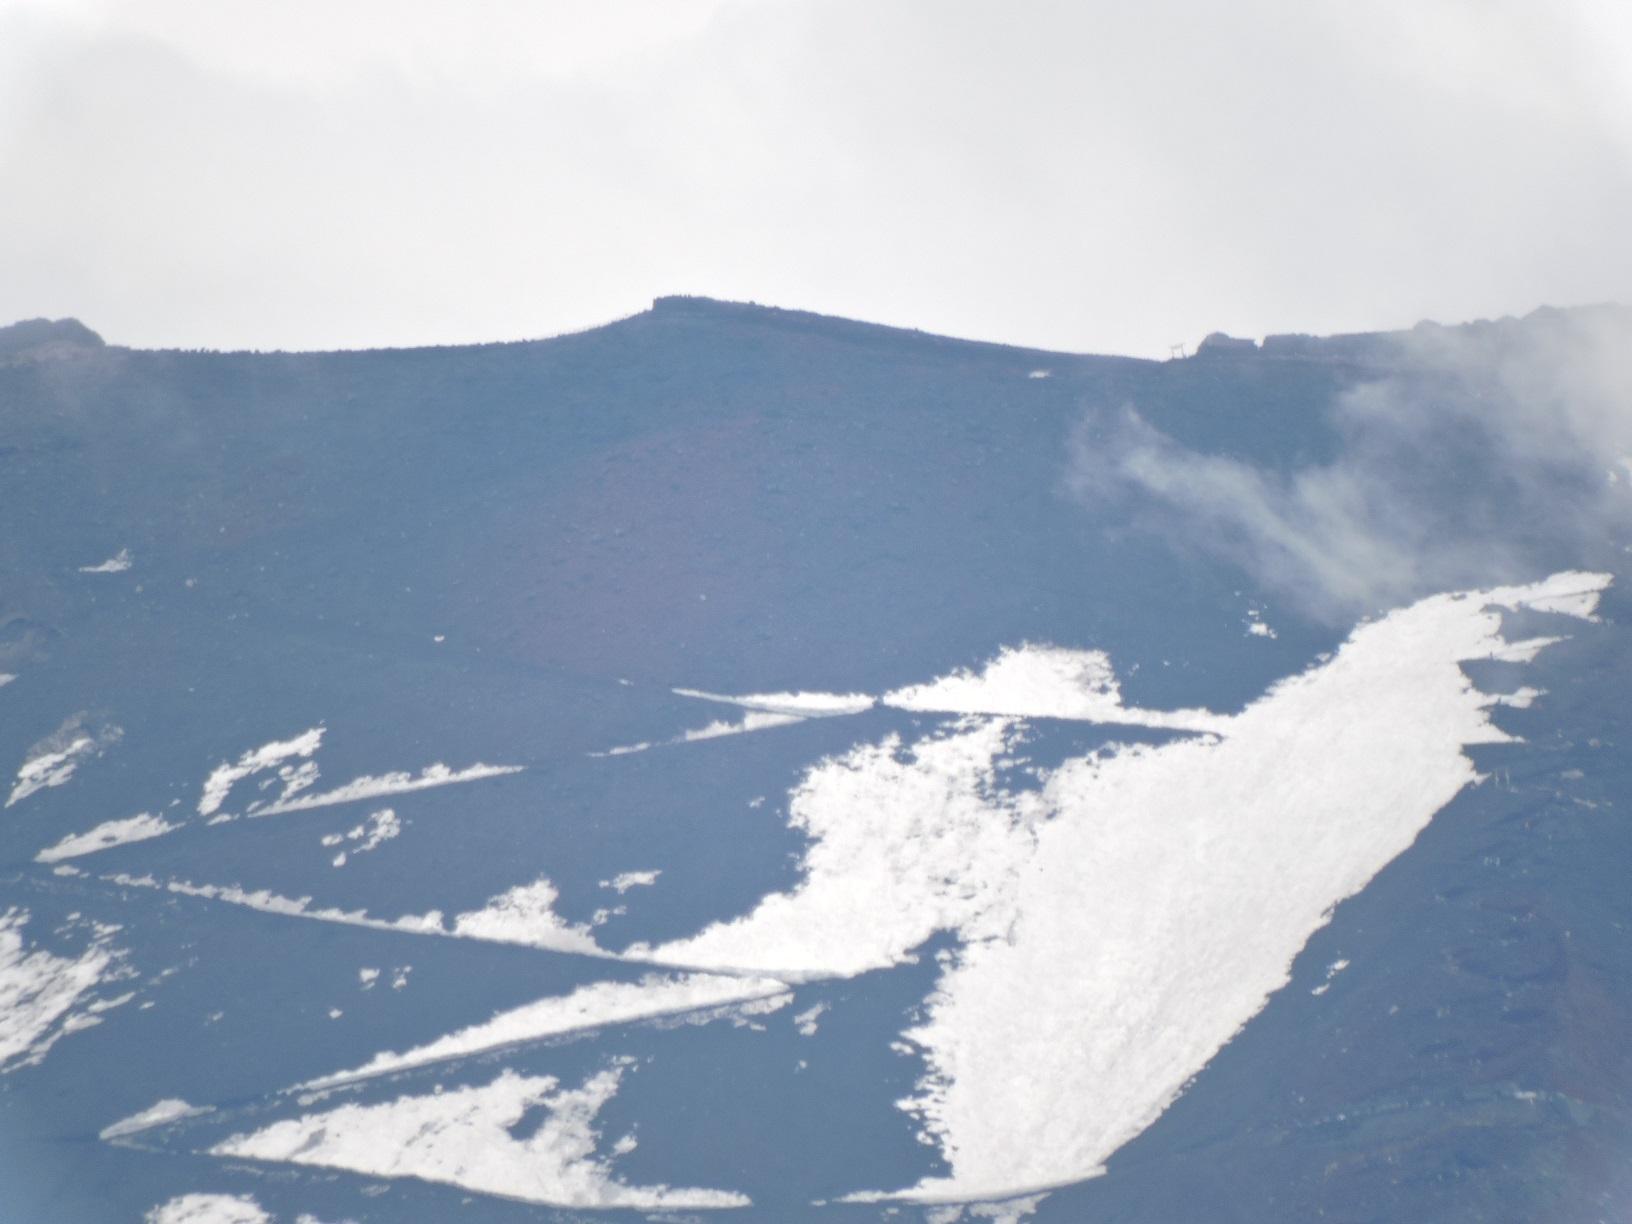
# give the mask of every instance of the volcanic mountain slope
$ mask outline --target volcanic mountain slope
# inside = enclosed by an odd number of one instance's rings
[[[524,1219],[733,1209],[743,1218],[1212,1220],[1595,1219],[1628,1210],[1628,953],[1625,563],[1632,527],[1632,315],[1611,307],[1354,337],[1209,338],[1193,357],[1165,362],[1027,351],[705,298],[662,298],[646,313],[571,337],[466,348],[308,354],[129,351],[68,320],[0,329],[0,783],[0,1215],[31,1218]]]

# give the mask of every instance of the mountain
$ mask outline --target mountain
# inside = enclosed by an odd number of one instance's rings
[[[754,305],[670,296],[630,319],[549,341],[363,352],[237,353],[129,350],[68,319],[0,330],[0,1162],[0,1218],[74,1220],[637,1219],[732,1208],[741,1220],[1598,1220],[1628,1213],[1631,988],[1627,581],[1632,512],[1632,311],[1606,306],[1359,336],[1208,337],[1192,356],[1159,361],[1017,349]]]

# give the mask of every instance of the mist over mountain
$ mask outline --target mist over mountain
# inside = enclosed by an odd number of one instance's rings
[[[1626,578],[1632,542],[1632,309],[1604,305],[1358,336],[1212,337],[1168,361],[1014,348],[758,305],[675,295],[617,323],[543,341],[305,354],[127,349],[72,318],[0,327],[0,1216],[14,1219],[326,1219],[619,1219],[732,1209],[740,1219],[1278,1220],[1600,1220],[1632,1211],[1632,1074],[1622,1052],[1632,1010]]]

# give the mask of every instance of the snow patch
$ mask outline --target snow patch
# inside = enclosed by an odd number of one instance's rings
[[[642,752],[654,747],[664,747],[742,734],[803,722],[807,716],[797,714],[751,711],[739,722],[716,720],[703,727],[684,731],[680,736],[659,742],[643,741],[634,744],[617,746],[602,751],[589,753],[593,757],[612,757]]]
[[[930,1068],[905,1107],[918,1118],[951,1167],[896,1196],[926,1202],[994,1198],[1095,1175],[1107,1157],[1155,1120],[1196,1072],[1288,981],[1291,962],[1339,901],[1361,890],[1476,774],[1462,747],[1508,738],[1488,720],[1497,699],[1473,689],[1459,663],[1505,653],[1496,607],[1592,608],[1585,592],[1607,586],[1609,576],[1570,574],[1525,587],[1432,597],[1358,628],[1330,661],[1282,682],[1230,720],[1218,740],[1190,740],[1070,760],[1048,776],[1043,792],[1050,818],[1031,827],[1034,848],[1014,882],[1002,923],[965,931],[966,945],[947,962],[923,1023],[907,1033]]]
[[[1126,709],[1104,654],[1033,645],[1005,649],[985,667],[886,695],[885,704],[964,716],[909,745],[897,734],[816,763],[789,796],[789,824],[809,837],[798,885],[683,939],[629,948],[624,956],[683,968],[760,973],[792,983],[905,963],[931,934],[953,931],[963,946],[947,954],[923,1021],[904,1035],[929,1069],[904,1106],[945,1159],[949,1173],[878,1197],[946,1205],[1013,1203],[1039,1189],[1095,1176],[1109,1155],[1155,1120],[1196,1072],[1288,981],[1291,962],[1338,902],[1360,890],[1476,775],[1463,747],[1509,739],[1489,718],[1501,698],[1475,690],[1460,664],[1482,658],[1529,659],[1556,638],[1505,641],[1498,607],[1591,613],[1609,575],[1564,574],[1527,586],[1433,597],[1359,627],[1336,654],[1279,683],[1237,715]],[[1110,746],[1040,773],[1041,788],[1011,793],[1002,781],[1028,716],[1176,727],[1216,733],[1159,745]]]
[[[122,548],[118,553],[108,559],[94,565],[79,566],[78,571],[85,574],[119,573],[127,571],[132,567],[133,561],[132,555],[128,549]]]
[[[196,1107],[179,1098],[162,1099],[146,1109],[103,1128],[99,1133],[99,1139],[109,1141],[130,1136],[180,1119],[202,1115],[213,1111],[211,1106]]]
[[[23,931],[29,920],[29,911],[13,907],[0,914],[0,1074],[38,1064],[61,1037],[100,1023],[99,1014],[130,1000],[130,994],[111,1001],[87,996],[101,983],[118,977],[117,966],[126,953],[111,945],[111,938],[120,928],[71,917],[68,925],[86,928],[90,937],[78,957],[59,956],[24,942]],[[79,1011],[73,1010],[84,998],[86,1005]]]
[[[1014,1224],[1034,1214],[1047,1196],[1045,1192],[1024,1197],[978,1203],[950,1203],[929,1207],[924,1216],[925,1224],[957,1224],[966,1219],[990,1219],[996,1224]],[[873,1203],[885,1201],[888,1196],[867,1192],[846,1196],[838,1201],[854,1203]]]
[[[291,898],[265,890],[249,891],[235,885],[198,884],[183,880],[173,879],[162,883],[151,875],[133,876],[126,873],[112,873],[97,878],[121,886],[164,890],[178,895],[236,905],[282,916],[338,923],[380,930],[443,936],[449,935],[440,912],[434,911],[424,915],[405,915],[394,920],[373,918],[365,910],[345,911],[333,908],[312,909],[312,897]]]
[[[286,741],[274,741],[243,753],[236,763],[221,762],[204,782],[197,808],[199,815],[207,817],[217,812],[236,783],[256,773],[277,767],[291,758],[310,758],[320,747],[324,732],[323,726],[316,726]],[[308,785],[316,776],[315,769],[308,775],[292,773],[291,778],[299,781],[296,791]]]
[[[915,711],[1026,717],[1040,717],[1217,732],[1228,722],[1227,717],[1199,709],[1161,711],[1124,707],[1118,681],[1108,656],[1103,651],[1070,649],[1049,645],[1028,643],[1004,648],[977,673],[964,668],[929,683],[904,687],[887,694],[881,700],[886,705]]]
[[[264,1211],[254,1199],[247,1196],[231,1196],[222,1194],[192,1193],[172,1198],[150,1209],[144,1216],[144,1224],[272,1224],[273,1218]]]
[[[792,1019],[797,1032],[803,1037],[813,1037],[818,1031],[820,1017],[829,1009],[829,1004],[824,1001],[816,1004],[802,1012],[795,1014]]]
[[[60,786],[69,781],[77,767],[85,760],[100,753],[122,737],[122,729],[110,723],[94,723],[86,712],[69,717],[55,732],[32,745],[17,773],[16,779],[5,806],[9,807],[43,789]]]
[[[36,854],[35,862],[50,863],[94,853],[119,845],[128,844],[161,836],[182,826],[169,823],[154,815],[144,813],[125,819],[108,821],[84,833],[70,835]]]
[[[842,694],[819,692],[788,692],[738,695],[728,695],[687,688],[673,688],[672,692],[679,696],[719,703],[735,705],[760,712],[791,715],[799,717],[822,717],[848,715],[863,712],[875,705],[875,698],[865,694]]]
[[[750,711],[740,722],[716,721],[701,728],[685,731],[680,738],[671,743],[692,742],[747,733],[806,721],[803,715]]]
[[[382,1052],[360,1067],[315,1079],[299,1086],[300,1091],[324,1088],[465,1056],[521,1042],[683,1012],[787,994],[786,984],[773,979],[694,974],[675,976],[648,975],[637,982],[602,981],[582,986],[563,996],[548,997],[498,1013],[485,1022],[465,1028],[403,1053]]]
[[[628,871],[619,874],[609,880],[599,881],[599,887],[613,889],[620,895],[635,887],[645,887],[653,885],[662,874],[660,868],[650,870]]]
[[[1350,963],[1347,959],[1339,959],[1328,965],[1325,972],[1325,980],[1310,990],[1311,995],[1318,996],[1324,995],[1330,988],[1332,980],[1337,975],[1349,967]]]
[[[353,845],[334,856],[331,864],[336,868],[344,867],[350,856],[371,852],[387,841],[399,836],[401,831],[401,822],[392,809],[386,808],[370,814],[367,819],[344,834],[330,834],[321,839],[324,846],[336,846],[349,841]]]
[[[592,752],[588,755],[595,757],[612,757],[633,754],[645,751],[654,746],[651,741],[642,741],[631,745],[616,746],[601,752]]]
[[[114,873],[98,877],[110,883],[128,887],[160,889],[179,895],[241,906],[281,916],[430,936],[474,938],[610,959],[614,955],[596,945],[587,925],[568,923],[552,910],[558,892],[547,878],[513,888],[491,899],[483,909],[458,914],[450,926],[440,910],[388,919],[372,917],[366,910],[346,911],[331,907],[313,908],[311,896],[293,898],[263,889],[251,891],[236,885],[199,884],[175,878],[162,883],[153,877]]]
[[[566,1088],[553,1076],[524,1076],[508,1069],[490,1083],[367,1105],[354,1104],[275,1123],[255,1133],[233,1136],[210,1149],[213,1155],[344,1169],[383,1177],[410,1177],[530,1202],[569,1207],[663,1210],[749,1206],[747,1196],[722,1190],[627,1185],[617,1178],[608,1160],[595,1155],[600,1136],[594,1126],[596,1115],[616,1093],[627,1064],[620,1062],[590,1076],[577,1088]],[[511,1130],[531,1115],[543,1114],[541,1123],[523,1140]]]
[[[531,884],[517,886],[491,899],[483,909],[460,914],[453,920],[453,935],[510,943],[517,943],[550,950],[607,956],[595,942],[587,925],[568,923],[553,911],[559,892],[548,878],[541,877]]]
[[[401,770],[377,776],[363,776],[330,791],[279,799],[269,804],[252,804],[246,809],[248,816],[259,817],[305,810],[474,781],[521,772],[525,767],[477,763],[457,772],[440,762],[424,768],[417,776]]]
[[[995,763],[1007,751],[1016,730],[1012,719],[963,719],[947,733],[904,748],[898,734],[816,764],[789,797],[789,823],[812,838],[802,863],[804,878],[793,891],[767,895],[746,916],[714,924],[695,935],[655,946],[635,944],[624,957],[690,968],[763,973],[788,980],[850,976],[908,961],[911,951],[940,929],[983,930],[981,915],[1011,909],[1005,898],[1029,847],[1028,825],[1042,814],[1036,795],[998,796]]]

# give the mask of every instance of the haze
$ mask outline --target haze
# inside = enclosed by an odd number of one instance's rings
[[[448,6],[421,0],[187,4],[177,0],[0,0],[0,318],[77,315],[117,344],[322,349],[548,336],[641,310],[657,293],[704,293],[1042,347],[1161,356],[1215,328],[1237,333],[1359,330],[1525,312],[1537,306],[1632,298],[1632,13],[1622,4],[1385,0],[1379,3],[1002,3],[880,0],[605,0],[544,4],[499,0]]]

